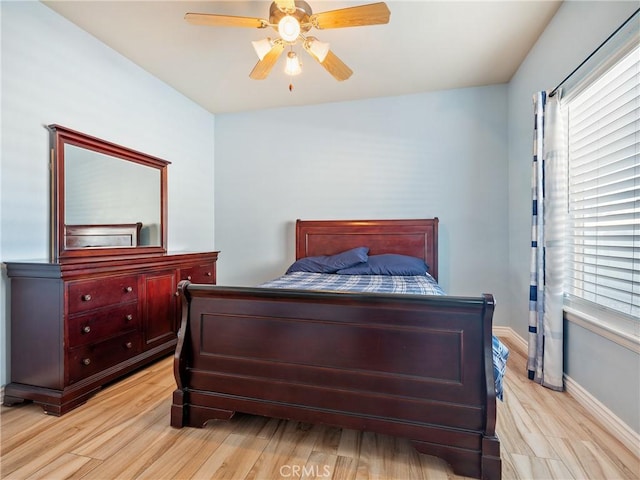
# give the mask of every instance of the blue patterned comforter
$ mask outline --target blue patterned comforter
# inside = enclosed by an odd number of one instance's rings
[[[444,295],[446,294],[431,275],[409,276],[366,275],[346,275],[300,272],[294,272],[280,277],[260,285],[260,287],[334,291],[384,293],[399,294]],[[503,382],[509,350],[497,337],[493,335],[493,362],[495,389],[497,398],[503,400]]]

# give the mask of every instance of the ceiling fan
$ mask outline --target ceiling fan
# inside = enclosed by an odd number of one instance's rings
[[[287,57],[286,73],[293,76],[301,72],[301,66],[292,46],[300,40],[304,49],[338,81],[346,80],[352,75],[353,71],[329,49],[329,44],[307,35],[311,28],[326,29],[384,24],[389,22],[390,12],[386,4],[382,2],[340,9],[314,14],[308,2],[296,0],[274,0],[270,7],[268,20],[259,18],[200,13],[186,13],[185,20],[194,25],[255,28],[263,29],[271,26],[281,37],[274,40],[267,38],[252,43],[260,59],[250,73],[250,78],[258,80],[266,78],[287,46],[291,47]]]

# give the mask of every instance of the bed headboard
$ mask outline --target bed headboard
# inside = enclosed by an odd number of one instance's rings
[[[140,245],[140,235],[142,223],[138,222],[133,224],[113,224],[79,225],[65,225],[64,235],[66,248],[107,247],[131,247]]]
[[[360,246],[368,246],[370,255],[386,253],[394,253],[408,255],[424,259],[429,267],[429,272],[437,281],[438,275],[438,217],[430,219],[370,220],[297,220],[296,225],[296,260],[308,256],[331,255]]]

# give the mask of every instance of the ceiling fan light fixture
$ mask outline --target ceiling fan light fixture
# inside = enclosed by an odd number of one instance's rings
[[[292,76],[298,75],[302,72],[300,60],[299,59],[295,52],[291,51],[287,54],[285,72],[287,75]]]
[[[271,38],[266,38],[261,40],[256,41],[252,41],[252,44],[255,51],[260,60],[262,60],[268,52],[272,49],[273,45]]]
[[[309,51],[315,56],[320,63],[324,61],[330,49],[330,43],[320,41],[313,37],[310,37],[308,47]]]
[[[301,29],[299,21],[294,17],[290,15],[285,15],[278,23],[278,31],[282,39],[288,42],[295,42],[300,35]]]
[[[185,20],[194,25],[255,28],[263,29],[269,27],[274,29],[278,34],[278,38],[251,42],[259,60],[249,75],[254,80],[265,80],[288,45],[292,50],[299,40],[305,51],[338,81],[346,80],[353,74],[352,70],[329,49],[329,44],[319,41],[308,33],[313,27],[319,30],[387,24],[390,18],[390,10],[384,1],[356,6],[348,7],[317,13],[313,13],[311,6],[305,0],[273,0],[270,5],[268,20],[252,17],[198,13],[185,13]],[[288,55],[285,71],[290,75],[298,75],[301,71],[301,64],[295,53]]]

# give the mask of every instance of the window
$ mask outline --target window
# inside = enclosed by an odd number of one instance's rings
[[[569,189],[569,213],[568,266],[565,304],[615,331],[637,339],[640,335],[640,47],[636,46],[620,60],[579,92],[567,97],[565,103],[568,127]]]

